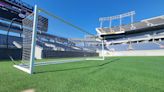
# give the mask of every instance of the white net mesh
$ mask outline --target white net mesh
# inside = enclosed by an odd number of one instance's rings
[[[22,20],[23,26],[23,30],[22,34],[23,38],[22,47],[23,47],[22,54],[22,60],[23,64],[27,65],[28,66],[29,66],[31,55],[31,49],[32,39],[32,35],[33,31],[32,33],[33,26],[33,22],[34,14],[32,14],[26,17],[26,18]]]
[[[28,16],[22,21],[23,23],[23,34],[22,32],[23,38],[23,45],[22,62],[21,67],[23,67],[30,70],[27,72],[32,72],[33,65],[36,66],[51,64],[58,64],[62,63],[75,62],[89,60],[104,60],[103,53],[104,46],[101,38],[92,34],[89,32],[77,26],[72,24],[57,16],[41,9],[38,9],[39,13],[34,14],[34,13]],[[38,62],[37,59],[41,59]],[[36,30],[35,27],[34,27],[36,24]],[[33,17],[37,15],[37,17]],[[35,40],[35,36],[37,40]],[[36,36],[34,34],[36,33]],[[34,19],[37,18],[36,20]]]

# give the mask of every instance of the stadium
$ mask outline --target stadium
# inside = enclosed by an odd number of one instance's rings
[[[137,21],[135,19],[136,12],[134,11],[123,13],[113,16],[105,17],[99,16],[99,22],[97,21],[100,25],[95,28],[94,27],[96,34],[85,29],[51,12],[39,7],[39,4],[31,5],[19,0],[1,0],[0,3],[0,85],[0,92],[72,92],[139,92],[137,91],[146,92],[164,92],[164,71],[163,67],[164,51],[164,15],[161,15],[144,19]]]
[[[106,40],[106,48],[108,48],[108,49],[106,53],[109,53],[105,55],[114,56],[163,56],[164,43],[163,40],[164,40],[163,36],[164,32],[163,28],[164,17],[163,15],[159,16],[142,20],[138,22],[133,22],[130,24],[116,26],[112,27],[108,26],[108,27],[102,25],[98,28],[96,29],[100,36],[103,36]],[[108,18],[100,18],[101,22],[103,22],[103,21],[111,23],[112,19],[111,17],[106,17]],[[124,14],[121,16],[129,14],[130,18],[132,16],[134,16],[133,14],[135,14],[134,11]],[[133,17],[131,19],[131,21],[133,21]],[[115,17],[117,17],[116,15]],[[128,17],[127,15],[126,17]]]

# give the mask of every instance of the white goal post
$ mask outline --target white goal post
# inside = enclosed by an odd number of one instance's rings
[[[61,18],[53,14],[42,9],[37,7],[37,5],[35,5],[34,10],[34,12],[22,20],[23,25],[22,40],[23,38],[22,47],[22,60],[21,64],[13,66],[21,70],[30,74],[32,74],[36,71],[34,71],[35,66],[45,65],[54,64],[60,64],[65,63],[82,61],[89,60],[103,60],[105,59],[104,54],[105,45],[104,44],[103,38],[93,35],[81,28],[68,22]],[[43,57],[44,58],[48,58],[48,60],[44,61]],[[41,31],[43,30],[48,30],[48,31],[48,32]],[[42,59],[38,62],[37,63],[37,59]],[[46,18],[41,18],[42,16]],[[46,25],[45,23],[48,21]],[[51,31],[50,33],[49,31],[50,29]],[[53,31],[51,30],[55,30],[56,31]]]
[[[37,13],[38,15],[38,9],[36,4],[34,8],[34,13],[31,15],[35,16],[33,17],[30,23],[33,23],[32,28],[32,32],[29,32],[33,34],[27,35],[27,32],[26,34],[25,32],[26,36],[31,36],[29,37],[27,37],[27,41],[28,39],[30,42],[24,45],[31,45],[31,47],[26,50],[30,50],[29,53],[31,54],[27,55],[31,57],[28,57],[29,61],[29,65],[15,65],[13,66],[21,70],[30,74],[33,74],[34,63],[35,57],[35,51],[36,41],[37,29],[38,17]],[[24,58],[25,58],[27,57],[23,57],[26,55],[23,56],[22,54],[22,62]],[[29,38],[31,39],[29,40],[28,38]],[[24,29],[23,32],[25,31]],[[22,53],[25,54],[24,52]],[[27,31],[29,31],[28,29]],[[24,48],[22,49],[24,50]],[[24,61],[26,61],[25,59]]]

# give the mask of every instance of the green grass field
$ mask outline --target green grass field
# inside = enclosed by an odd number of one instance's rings
[[[32,89],[36,92],[164,92],[164,57],[111,57],[113,58],[109,58],[104,61],[84,61],[71,63],[61,64],[55,65],[41,66],[35,68],[36,73],[32,75],[29,75],[21,71],[16,69],[13,67],[13,63],[9,61],[0,61],[0,92],[21,92],[28,89]]]

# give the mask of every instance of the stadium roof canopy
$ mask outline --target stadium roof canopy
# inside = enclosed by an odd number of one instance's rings
[[[147,19],[142,20],[138,22],[133,23],[125,25],[110,27],[112,28],[108,27],[102,27],[96,28],[96,32],[97,30],[98,35],[103,36],[108,36],[108,39],[110,35],[110,38],[117,37],[121,36],[120,35],[124,36],[122,35],[137,33],[139,32],[152,31],[155,29],[160,29],[164,28],[164,15],[161,16],[155,17]]]

